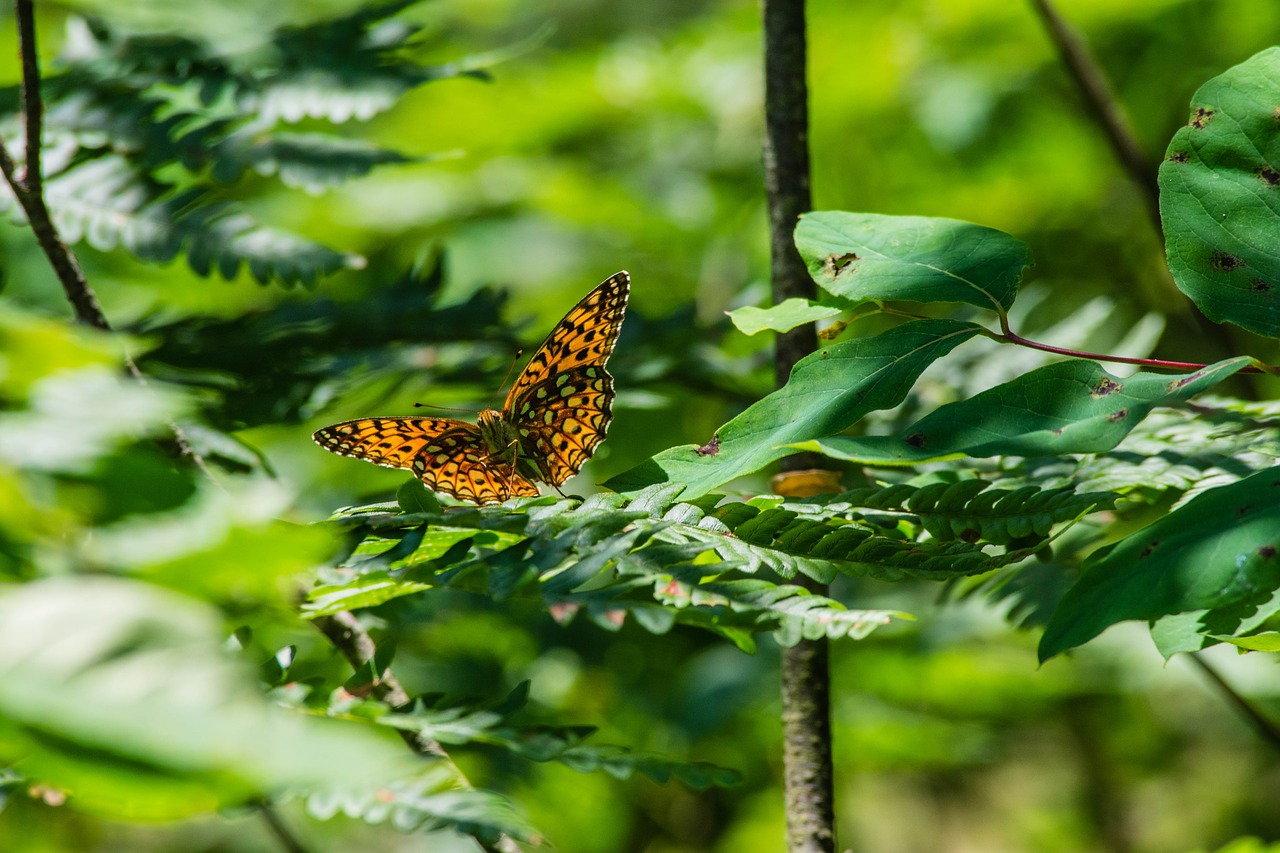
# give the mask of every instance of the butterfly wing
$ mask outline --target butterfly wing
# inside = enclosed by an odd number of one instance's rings
[[[313,438],[322,447],[337,454],[361,459],[387,467],[411,469],[429,488],[482,504],[502,501],[512,496],[538,496],[537,487],[506,466],[491,466],[484,464],[488,454],[476,425],[452,419],[429,418],[383,417],[351,420],[328,426],[314,433]]]
[[[604,367],[617,341],[628,300],[630,278],[626,272],[620,272],[603,281],[566,314],[540,346],[517,379],[504,405],[504,416],[519,432],[526,459],[538,467],[541,479],[557,486],[575,474],[604,438],[611,419],[611,404],[614,397],[613,379]]]

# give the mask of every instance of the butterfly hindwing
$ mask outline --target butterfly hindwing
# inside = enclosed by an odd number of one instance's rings
[[[382,417],[351,420],[323,428],[312,436],[322,447],[336,453],[361,459],[388,467],[411,469],[430,488],[479,503],[502,501],[513,495],[536,496],[538,492],[533,484],[503,466],[491,467],[485,464],[487,453],[479,430],[475,425],[452,419]]]
[[[614,394],[612,378],[602,366],[586,366],[558,373],[529,389],[520,410],[512,414],[525,454],[538,461],[548,483],[558,486],[578,471],[604,438],[611,418],[611,405]]]

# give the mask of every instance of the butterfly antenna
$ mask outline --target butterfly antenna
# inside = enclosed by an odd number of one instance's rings
[[[510,377],[515,367],[523,353],[523,350],[517,350],[514,358],[502,383],[499,387],[495,395],[495,399],[500,396],[502,391]]]
[[[415,402],[411,405],[416,408],[430,408],[445,411],[459,412],[471,414],[477,414],[474,410],[464,408],[436,406],[434,405]]]

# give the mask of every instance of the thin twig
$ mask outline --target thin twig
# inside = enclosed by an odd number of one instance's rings
[[[24,85],[21,90],[21,108],[24,116],[26,148],[26,165],[22,178],[26,191],[35,196],[42,196],[43,186],[41,166],[43,109],[39,66],[32,0],[16,0],[15,5]]]
[[[313,620],[316,626],[344,656],[356,671],[364,670],[375,657],[378,648],[372,638],[351,612],[343,611]],[[397,729],[397,733],[415,753],[447,762],[464,788],[471,789],[471,785],[438,742],[420,733]],[[412,699],[389,668],[374,676],[370,690],[371,696],[395,708],[401,708],[409,705]],[[522,849],[515,840],[504,834],[493,845],[473,836],[473,840],[487,853],[521,853]]]
[[[1143,151],[1108,81],[1084,42],[1057,13],[1048,0],[1032,0],[1032,4],[1039,15],[1064,64],[1080,91],[1086,107],[1103,130],[1118,160],[1130,178],[1141,190],[1146,209],[1158,234],[1162,229],[1158,201],[1159,195],[1155,169]]]
[[[283,849],[289,853],[310,853],[310,849],[304,845],[291,831],[271,805],[267,803],[259,803],[257,807],[260,814]]]
[[[25,165],[20,174],[15,161],[4,143],[0,138],[0,170],[26,216],[27,221],[61,284],[79,323],[110,332],[111,327],[74,253],[57,232],[45,200],[41,161],[43,108],[39,62],[32,0],[14,0],[22,68],[21,102],[24,130]],[[173,420],[168,425],[182,456],[189,457],[206,476],[216,481],[202,456],[195,452],[185,431]],[[126,352],[124,358],[127,369],[140,384],[146,384],[146,379],[132,357]]]
[[[40,75],[32,0],[14,0],[22,68],[21,100],[25,130],[25,166],[19,174],[13,157],[0,139],[0,168],[25,214],[29,224],[60,282],[79,322],[103,330],[109,330],[110,326],[74,255],[61,239],[52,222],[43,195],[43,182],[40,170],[42,107]]]
[[[1280,752],[1280,727],[1266,717],[1244,697],[1228,684],[1222,676],[1205,660],[1198,654],[1192,653],[1187,656],[1217,688],[1222,694],[1240,713],[1260,737],[1276,750]]]

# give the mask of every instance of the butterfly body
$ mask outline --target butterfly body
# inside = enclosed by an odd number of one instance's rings
[[[629,294],[629,275],[621,271],[600,284],[566,314],[544,341],[517,378],[501,410],[487,409],[479,413],[476,424],[445,418],[382,417],[351,420],[323,428],[314,434],[315,441],[329,451],[386,466],[411,469],[429,487],[479,504],[502,501],[514,496],[537,496],[537,481],[557,488],[579,470],[605,436],[611,417],[614,382],[604,366],[618,338]]]

